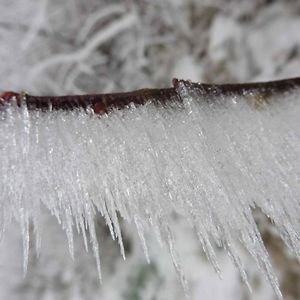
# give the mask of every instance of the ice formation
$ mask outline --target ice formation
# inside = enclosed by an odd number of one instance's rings
[[[97,261],[98,271],[101,279],[99,247],[94,225],[94,217],[98,211],[105,219],[113,239],[119,242],[121,254],[125,257],[118,218],[122,218],[136,227],[147,259],[148,255],[146,233],[150,230],[156,234],[159,244],[167,246],[184,287],[188,289],[177,256],[171,221],[175,214],[186,219],[191,229],[196,231],[200,244],[216,271],[220,272],[215,251],[216,245],[225,248],[247,284],[247,276],[238,249],[241,244],[250,254],[272,285],[277,295],[281,297],[278,284],[261,237],[253,218],[251,210],[256,207],[260,208],[276,226],[286,245],[298,256],[300,252],[299,227],[300,206],[299,201],[300,106],[298,90],[266,99],[259,97],[255,94],[233,95],[208,99],[196,90],[181,82],[177,89],[184,103],[172,103],[166,108],[153,103],[113,111],[109,114],[99,116],[85,110],[63,111],[28,111],[26,106],[18,107],[13,104],[0,112],[1,233],[5,233],[8,224],[12,221],[18,222],[22,231],[24,252],[24,267],[26,271],[31,232],[34,232],[38,248],[42,241],[42,230],[39,218],[41,206],[45,206],[56,218],[66,232],[70,252],[73,256],[73,231],[76,230],[82,234],[86,247],[91,246]]]

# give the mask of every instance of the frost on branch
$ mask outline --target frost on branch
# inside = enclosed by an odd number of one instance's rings
[[[96,235],[94,219],[98,212],[103,216],[113,238],[119,243],[121,255],[125,256],[119,221],[123,219],[136,227],[146,258],[149,259],[146,234],[150,232],[154,233],[160,245],[168,248],[184,288],[188,289],[178,258],[172,220],[175,215],[183,217],[193,231],[197,233],[200,245],[217,272],[221,272],[215,250],[216,246],[225,248],[247,285],[247,277],[238,248],[241,244],[248,251],[280,297],[278,283],[259,232],[253,218],[252,209],[260,208],[276,226],[284,242],[295,254],[299,256],[299,154],[299,120],[300,106],[298,89],[277,93],[258,93],[254,90],[241,93],[219,93],[217,88],[212,90],[210,95],[204,93],[200,86],[185,81],[176,81],[175,87],[177,95],[182,101],[172,101],[160,106],[155,99],[141,106],[131,106],[99,116],[88,110],[80,109],[71,111],[57,110],[50,111],[28,110],[26,104],[20,107],[12,102],[1,113],[0,129],[1,181],[1,233],[5,232],[10,221],[19,222],[23,237],[24,268],[27,268],[30,235],[29,230],[31,225],[40,248],[43,237],[40,231],[40,212],[44,206],[53,214],[66,232],[71,257],[74,251],[73,232],[78,230],[82,235],[86,248],[91,248],[97,260],[98,272],[101,279],[98,239]]]

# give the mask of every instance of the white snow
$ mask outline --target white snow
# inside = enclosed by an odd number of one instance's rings
[[[86,245],[90,244],[97,261],[99,277],[101,279],[98,239],[96,235],[94,220],[96,213],[100,212],[109,227],[112,238],[118,241],[123,257],[124,253],[118,214],[128,222],[136,226],[146,257],[148,257],[146,233],[150,231],[168,248],[179,276],[187,293],[188,287],[177,255],[171,219],[175,214],[184,217],[192,230],[196,231],[202,247],[216,271],[220,273],[215,250],[216,245],[224,247],[247,285],[247,276],[238,250],[241,244],[251,255],[260,269],[269,280],[279,298],[280,294],[277,280],[250,209],[258,207],[274,222],[287,246],[298,256],[300,251],[299,234],[299,144],[299,91],[268,100],[270,104],[257,107],[253,104],[253,95],[212,99],[205,99],[198,93],[181,83],[178,91],[184,99],[184,105],[174,104],[167,109],[152,104],[115,111],[106,116],[93,115],[81,110],[72,112],[54,111],[49,112],[27,111],[26,107],[18,108],[13,105],[0,113],[0,149],[1,231],[2,235],[13,220],[19,222],[23,238],[24,260],[24,271],[27,267],[31,227],[36,235],[38,248],[43,239],[40,229],[40,209],[45,206],[57,219],[66,233],[71,257],[74,251],[73,232],[78,231],[83,235]]]

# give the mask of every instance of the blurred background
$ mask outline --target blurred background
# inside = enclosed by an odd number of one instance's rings
[[[102,93],[130,90],[147,87],[169,87],[173,77],[213,83],[267,80],[300,75],[300,1],[244,0],[126,0],[120,1],[98,0],[0,0],[0,89],[20,91],[43,95]],[[167,251],[160,249],[150,232],[148,238],[152,264],[147,264],[134,227],[124,223],[122,227],[128,259],[124,262],[120,255],[117,243],[113,242],[101,217],[96,221],[101,251],[103,275],[103,285],[99,284],[93,255],[85,251],[81,237],[75,236],[75,260],[70,259],[65,235],[55,219],[46,210],[43,215],[43,239],[42,250],[39,256],[35,252],[35,241],[31,242],[30,262],[27,274],[23,277],[22,262],[22,242],[19,228],[14,223],[4,236],[0,248],[0,299],[44,300],[117,299],[135,300],[142,299],[183,299],[184,295]],[[224,251],[220,249],[218,257],[223,279],[221,280],[207,261],[194,233],[190,231],[184,221],[178,218],[174,220],[178,250],[190,287],[192,299],[250,299],[275,299],[274,292],[245,253],[245,265],[253,291],[252,295],[242,282],[239,274]],[[279,279],[284,299],[300,299],[300,267],[296,259],[285,249],[274,228],[259,211],[253,211]]]

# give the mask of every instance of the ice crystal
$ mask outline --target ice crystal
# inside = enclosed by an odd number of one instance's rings
[[[183,217],[197,234],[200,244],[216,271],[220,272],[215,251],[216,245],[225,248],[247,285],[247,276],[238,249],[241,244],[250,253],[257,265],[269,280],[277,295],[281,297],[278,284],[261,237],[252,215],[252,208],[260,208],[277,227],[284,242],[298,256],[300,250],[299,229],[299,168],[300,146],[299,140],[300,112],[299,91],[261,99],[258,94],[232,95],[208,99],[201,94],[201,90],[190,88],[189,84],[181,82],[176,90],[184,103],[172,103],[167,107],[151,103],[141,106],[132,106],[122,110],[115,110],[108,114],[99,116],[83,110],[65,111],[28,111],[26,106],[18,107],[12,104],[0,113],[0,144],[1,234],[12,220],[18,222],[22,231],[24,254],[24,270],[27,268],[30,228],[34,229],[39,247],[43,237],[40,231],[40,211],[43,205],[55,216],[66,233],[71,256],[73,253],[73,231],[76,230],[82,234],[86,247],[91,246],[97,261],[98,271],[101,279],[99,248],[94,221],[95,214],[100,212],[108,225],[112,238],[119,242],[121,254],[125,257],[119,221],[120,217],[136,226],[145,255],[149,261],[146,234],[149,230],[155,233],[160,244],[168,248],[184,288],[188,290],[176,253],[176,243],[171,220],[175,214]]]

